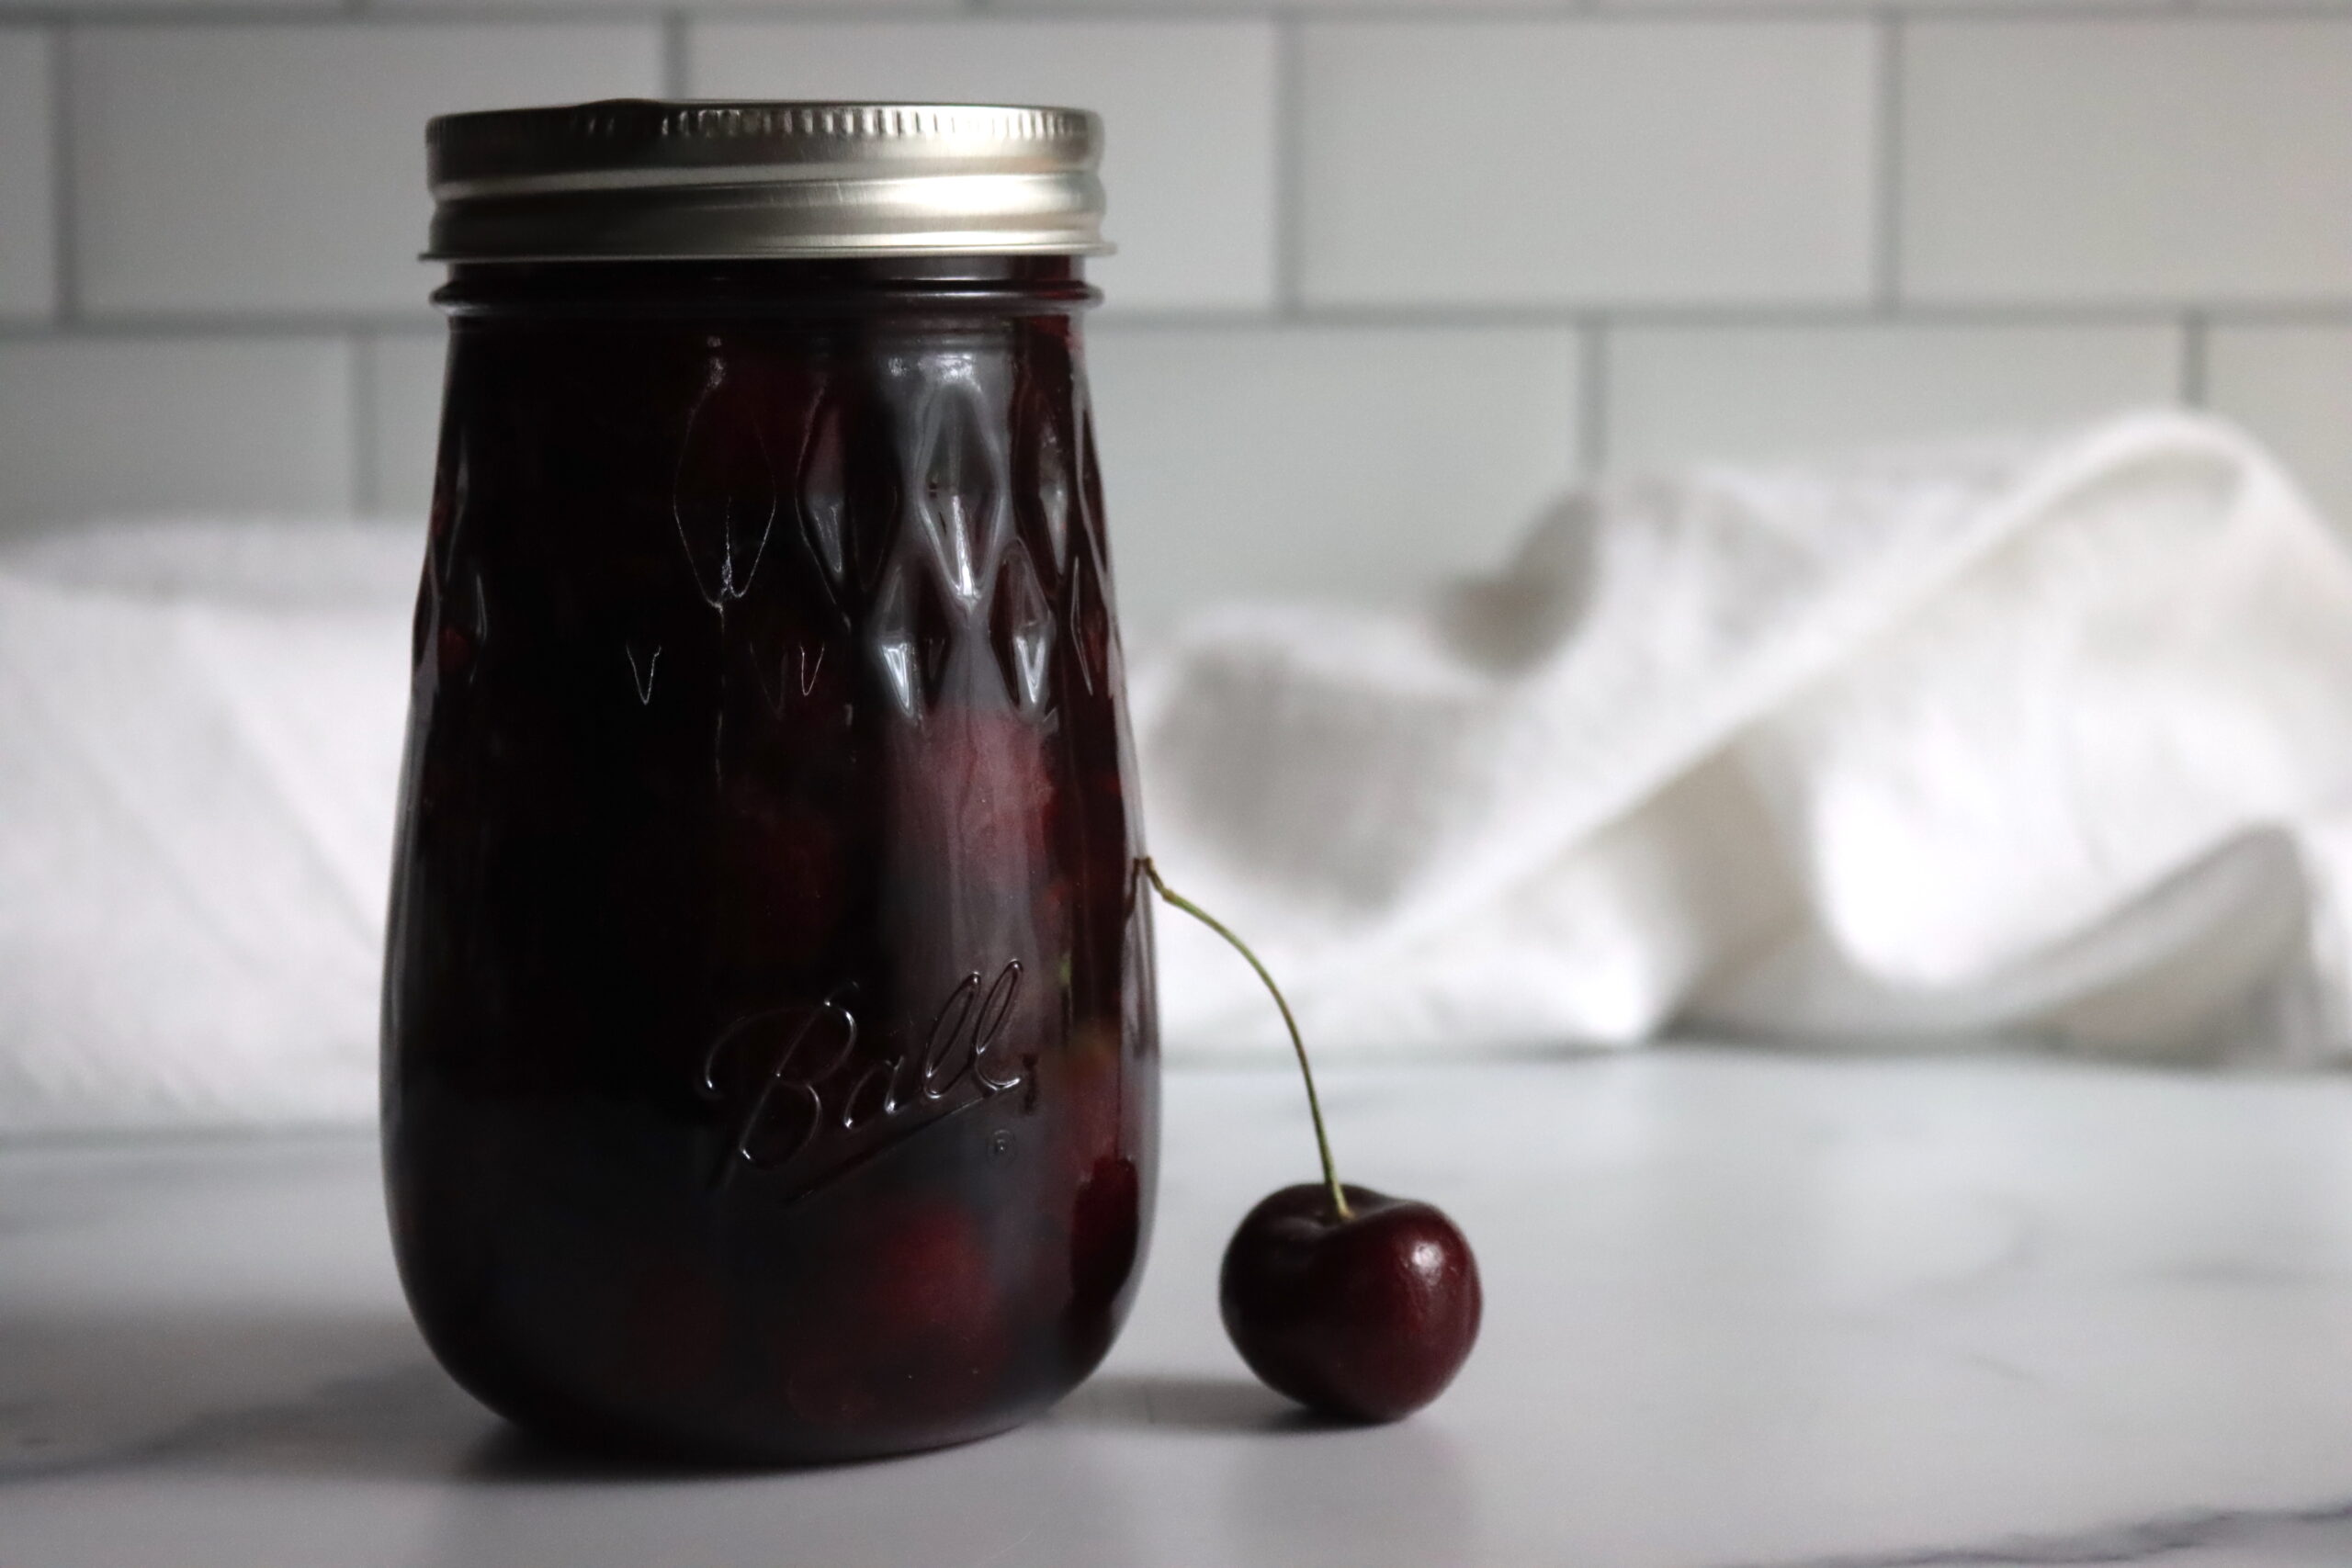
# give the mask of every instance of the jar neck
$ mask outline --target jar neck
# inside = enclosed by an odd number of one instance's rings
[[[1070,312],[1096,304],[1101,295],[1083,280],[1081,261],[1074,256],[977,255],[690,261],[624,261],[457,264],[432,300],[451,316],[559,315],[614,316],[756,315],[964,308],[1016,313]]]

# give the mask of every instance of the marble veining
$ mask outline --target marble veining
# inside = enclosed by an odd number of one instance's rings
[[[0,1562],[35,1564],[695,1564],[1341,1565],[1351,1568],[1948,1568],[2143,1562],[2167,1568],[2345,1568],[2352,1563],[2352,1080],[2155,1073],[1995,1057],[1838,1062],[1686,1047],[1617,1058],[1332,1068],[1326,1092],[1349,1179],[1444,1203],[1481,1248],[1491,1302],[1487,1337],[1457,1387],[1419,1418],[1374,1430],[1317,1424],[1250,1382],[1220,1336],[1212,1294],[1217,1251],[1248,1201],[1312,1165],[1295,1080],[1277,1071],[1179,1070],[1170,1077],[1165,1204],[1136,1319],[1102,1371],[1046,1420],[1005,1438],[913,1460],[801,1473],[702,1475],[554,1453],[501,1427],[438,1373],[406,1318],[388,1261],[372,1140],[361,1132],[0,1146]]]
[[[2298,1553],[2275,1561],[2303,1562],[2302,1549],[2328,1549],[2328,1556],[2311,1556],[2308,1561],[2352,1563],[2352,1499],[2313,1508],[2189,1513],[2070,1535],[2015,1539],[1983,1546],[1931,1549],[1884,1556],[1839,1556],[1752,1566],[1756,1568],[2000,1568],[2004,1565],[2123,1564],[2161,1562],[2177,1564],[2186,1554],[2196,1553],[2198,1562],[2219,1562],[2210,1552],[2237,1551],[2256,1555],[2227,1559],[2250,1562],[2273,1561],[2267,1550]]]

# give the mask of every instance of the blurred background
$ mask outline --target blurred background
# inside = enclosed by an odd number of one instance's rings
[[[1088,343],[1155,852],[1187,887],[1258,934],[1317,1037],[1365,1047],[1633,1043],[1672,1029],[1807,1040],[2014,1035],[2161,1055],[2352,1055],[2352,559],[2259,452],[2217,426],[2160,416],[2018,469],[1948,457],[1894,485],[1844,464],[1861,447],[2080,430],[2123,409],[2210,409],[2243,424],[2339,520],[2352,503],[2352,4],[2021,0],[1923,6],[1786,0],[1620,0],[1600,6],[1080,0],[1027,9],[924,0],[703,10],[624,1],[0,0],[0,1127],[366,1111],[374,1098],[374,1013],[405,639],[440,397],[443,330],[429,305],[424,126],[437,112],[623,96],[1043,101],[1102,112],[1112,238]],[[1171,1044],[1280,1047],[1250,974],[1189,927],[1160,938]],[[1402,607],[1526,550],[1461,647],[1435,622],[1236,612],[1181,643],[1180,619],[1230,599]]]
[[[422,123],[437,111],[623,95],[981,98],[1078,103],[1107,116],[1113,257],[1091,344],[1130,637],[1148,639],[1185,607],[1232,592],[1384,600],[1501,556],[1546,499],[1576,476],[1981,430],[2037,429],[2128,404],[2202,404],[2246,423],[2341,513],[2352,492],[2352,11],[2323,5],[2009,3],[1923,8],[1746,0],[1703,5],[1122,3],[1023,9],[915,3],[673,10],[615,0],[462,4],[52,0],[0,7],[0,533],[128,513],[420,516],[429,482],[441,347],[426,296]]]

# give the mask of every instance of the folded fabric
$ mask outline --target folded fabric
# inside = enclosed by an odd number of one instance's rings
[[[407,674],[408,610],[421,555],[421,529],[309,524],[184,523],[62,534],[0,551],[0,1131],[363,1119],[375,1109],[376,989]]]
[[[2313,1059],[2343,1053],[2352,858],[2352,558],[2282,471],[2243,434],[2218,421],[2172,412],[2129,417],[2052,444],[1924,451],[1785,468],[1712,469],[1598,488],[1563,502],[1504,572],[1414,615],[1235,608],[1197,624],[1138,682],[1138,725],[1155,855],[1172,881],[1257,939],[1312,1036],[1329,1049],[1634,1043],[1671,1028],[1871,1046],[1997,1035],[2133,1055]],[[1274,1045],[1278,1027],[1247,972],[1205,934],[1162,921],[1164,1022],[1176,1047]]]
[[[2352,895],[2352,559],[2285,476],[2242,434],[2211,419],[2149,413],[2050,443],[1891,454],[1782,468],[1709,469],[1587,490],[1563,501],[1504,571],[1405,614],[1273,605],[1214,613],[1142,665],[1136,716],[1154,855],[1175,884],[1246,931],[1283,978],[1309,1034],[1330,1052],[1633,1043],[1671,1028],[1865,1047],[2000,1036],[2146,1056],[2313,1060],[2346,1052]],[[0,1131],[359,1119],[373,1114],[377,976],[418,536],[413,526],[188,523],[88,530],[0,549]],[[1276,1048],[1278,1021],[1240,961],[1180,915],[1159,919],[1164,1026],[1175,1051]]]

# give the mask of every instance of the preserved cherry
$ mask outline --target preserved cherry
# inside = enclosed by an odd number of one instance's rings
[[[1012,1426],[1071,1389],[1104,1355],[1135,1290],[1153,1190],[1157,1066],[1148,927],[1101,500],[1075,319],[1091,294],[1066,256],[459,265],[439,299],[454,319],[441,454],[414,634],[413,704],[389,943],[383,1119],[396,1253],[414,1313],[442,1362],[484,1402],[526,1426],[572,1439],[763,1462],[832,1460],[946,1444]]]

